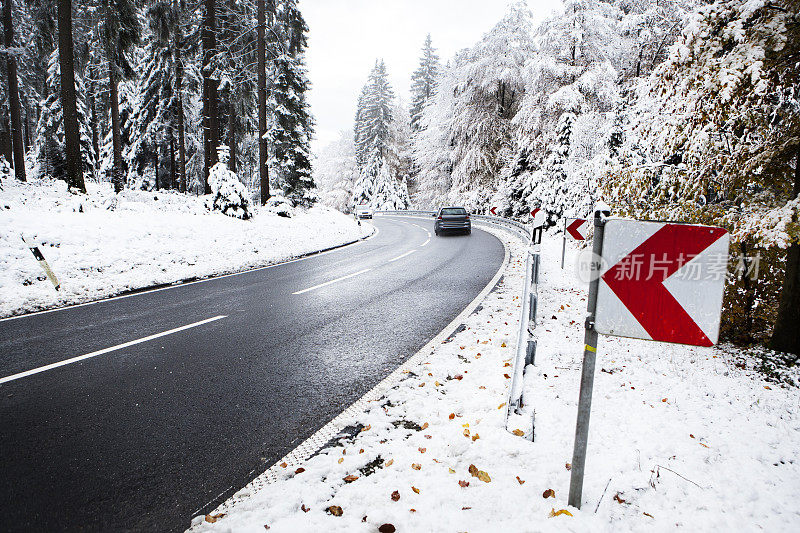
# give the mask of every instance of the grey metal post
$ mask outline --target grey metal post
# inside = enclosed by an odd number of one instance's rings
[[[564,218],[564,226],[562,236],[562,248],[561,267],[562,271],[564,268],[565,253],[566,233],[566,218]]]
[[[598,335],[594,327],[597,296],[599,287],[600,261],[602,254],[605,217],[610,212],[597,210],[594,216],[593,255],[591,265],[591,274],[585,326],[585,342],[574,447],[572,463],[569,495],[568,504],[580,509],[581,503],[590,414]]]

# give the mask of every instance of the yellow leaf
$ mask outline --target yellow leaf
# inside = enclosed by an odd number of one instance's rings
[[[225,516],[225,513],[220,513],[212,515],[208,514],[204,517],[205,521],[210,523],[214,523]]]
[[[480,480],[486,483],[492,482],[491,481],[491,479],[488,473],[484,471],[480,470],[479,470],[476,477]]]
[[[503,408],[506,404],[505,402],[499,405],[497,409],[498,409],[498,410]]]
[[[371,425],[367,425],[367,426],[362,428],[361,431],[363,432],[367,431],[371,429]]]
[[[417,488],[413,486],[412,485],[412,490],[414,493],[419,494],[420,492],[421,491]]]
[[[393,459],[388,460],[385,464],[386,467],[387,465],[387,467],[392,465],[393,463]]]
[[[501,345],[501,347],[506,347],[506,343],[504,341]]]
[[[416,463],[414,463],[411,465],[412,469],[417,470],[421,470],[421,465]]]
[[[453,474],[457,471],[453,470],[455,469],[449,468],[449,473],[451,474]]]
[[[338,459],[338,463],[341,464],[344,460],[344,458],[342,457]]]
[[[524,436],[524,432],[523,431],[519,429],[514,429],[512,433],[517,436]]]
[[[557,511],[556,512],[554,508],[552,508],[551,513],[550,511],[549,517],[553,517],[561,515],[566,515],[572,517],[573,515],[568,510],[564,509]]]
[[[469,423],[464,423],[466,424],[462,424],[462,427],[468,428],[469,427]]]
[[[440,382],[436,381],[435,382],[435,386],[437,386],[437,387],[441,385]]]

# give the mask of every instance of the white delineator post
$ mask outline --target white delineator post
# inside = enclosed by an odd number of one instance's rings
[[[581,505],[584,473],[595,366],[598,334],[594,326],[599,281],[602,267],[601,262],[605,219],[610,213],[605,206],[598,206],[594,214],[593,252],[591,266],[591,274],[585,326],[584,353],[582,369],[573,457],[571,465],[571,477],[568,504],[579,509]]]

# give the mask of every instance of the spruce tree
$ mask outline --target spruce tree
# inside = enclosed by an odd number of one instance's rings
[[[428,34],[422,48],[422,55],[420,59],[419,65],[412,75],[410,116],[411,118],[411,127],[413,131],[418,131],[421,127],[420,121],[424,108],[433,95],[436,88],[438,74],[440,69],[439,58],[433,45],[430,34]]]

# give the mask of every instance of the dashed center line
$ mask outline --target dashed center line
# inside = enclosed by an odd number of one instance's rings
[[[411,254],[415,252],[417,250],[411,250],[407,252],[387,261],[387,263],[390,263],[394,261],[398,260]]]
[[[142,343],[161,337],[175,333],[221,319],[226,317],[226,315],[220,315],[214,317],[159,333],[89,353],[79,356],[33,369],[12,375],[0,378],[0,384],[23,378],[32,375],[77,362]]]
[[[372,270],[371,267],[363,270],[323,283],[298,291],[292,293],[293,295],[297,295],[301,294],[320,288],[327,286],[340,281],[345,280]]]

